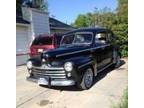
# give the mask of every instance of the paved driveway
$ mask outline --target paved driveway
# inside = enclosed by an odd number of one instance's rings
[[[23,66],[17,67],[16,72],[17,77],[16,80],[16,100],[17,108],[110,108],[113,103],[118,103],[123,93],[123,90],[127,87],[128,79],[127,63],[127,59],[122,59],[122,64],[119,68],[114,70],[110,68],[107,69],[101,73],[95,78],[95,83],[92,87],[91,89],[87,90],[81,91],[75,87],[52,87],[54,88],[41,87],[34,83],[26,81],[26,76],[28,76],[28,74],[25,66]]]

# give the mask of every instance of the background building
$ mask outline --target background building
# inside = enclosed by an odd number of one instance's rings
[[[74,29],[73,27],[58,20],[50,17],[49,20],[50,28],[50,32],[53,33],[62,33],[70,31]]]
[[[62,33],[67,32],[73,30],[74,28],[68,25],[53,18],[49,18],[48,12],[45,12],[41,10],[33,8],[25,7],[23,7],[22,10],[22,12],[17,12],[16,15],[16,65],[20,65],[25,64],[27,60],[29,57],[29,48],[33,39],[40,34],[45,34]]]

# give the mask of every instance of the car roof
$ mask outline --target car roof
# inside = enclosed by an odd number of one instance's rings
[[[106,31],[111,31],[105,28],[101,28],[99,27],[97,28],[82,28],[71,31],[64,34],[65,35],[70,34],[76,32],[93,32]]]

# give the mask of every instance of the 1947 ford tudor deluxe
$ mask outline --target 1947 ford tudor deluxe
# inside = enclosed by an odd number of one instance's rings
[[[40,85],[57,86],[66,86],[77,85],[82,89],[89,89],[93,84],[94,77],[100,72],[112,65],[117,67],[120,63],[120,58],[121,56],[119,52],[119,47],[115,44],[116,39],[115,35],[109,30],[108,29],[100,28],[86,28],[82,29],[78,29],[64,34],[61,40],[60,46],[59,48],[43,52],[40,56],[30,58],[27,62],[27,68],[30,75],[26,80],[35,81]]]

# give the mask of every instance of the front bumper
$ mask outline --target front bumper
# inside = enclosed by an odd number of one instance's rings
[[[40,67],[35,67],[33,66],[32,70],[31,68],[30,76],[26,78],[28,79],[27,80],[31,81],[36,82],[41,85],[56,86],[70,86],[75,85],[75,81],[77,80],[73,80],[75,79],[71,77],[73,76],[69,76],[68,78],[67,73],[63,67],[51,67],[45,64]]]
[[[50,81],[49,79],[48,86],[70,86],[75,85],[75,81],[71,79],[51,79]],[[31,76],[26,78],[28,79],[26,80],[31,81],[37,83],[38,83],[38,78],[36,78]]]

